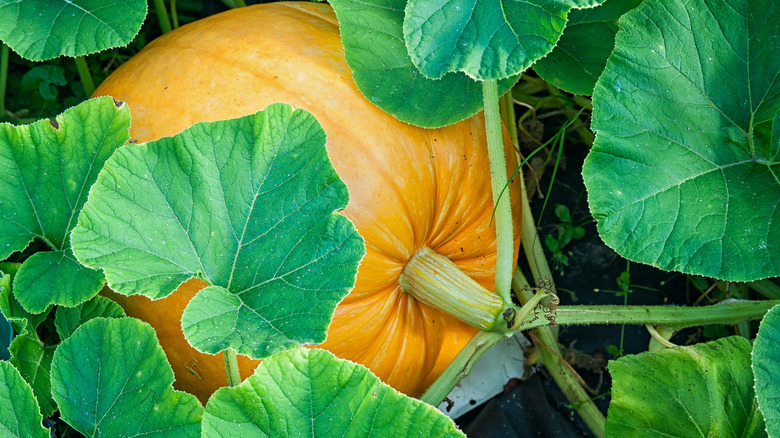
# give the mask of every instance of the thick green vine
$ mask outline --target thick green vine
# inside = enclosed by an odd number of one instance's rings
[[[512,272],[516,263],[513,256],[513,227],[511,207],[509,196],[501,196],[502,192],[508,183],[501,125],[501,117],[497,84],[497,80],[485,80],[483,84],[483,96],[485,107],[485,116],[488,152],[490,167],[492,192],[494,201],[497,242],[496,284],[496,293],[506,305],[512,303],[510,293]]]

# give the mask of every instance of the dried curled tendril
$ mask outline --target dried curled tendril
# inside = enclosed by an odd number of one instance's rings
[[[542,290],[549,298],[549,304],[540,303],[535,306],[533,310],[533,316],[524,322],[523,324],[530,324],[536,321],[542,316],[549,321],[550,325],[555,326],[557,325],[556,316],[557,305],[561,302],[557,295],[553,293],[553,285],[552,280],[548,278],[538,280],[537,286],[524,289],[536,293]]]

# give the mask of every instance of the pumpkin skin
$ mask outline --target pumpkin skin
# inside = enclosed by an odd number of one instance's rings
[[[337,308],[325,343],[320,346],[341,357],[363,364],[392,387],[412,396],[419,394],[434,381],[478,330],[437,309],[431,308],[400,290],[398,279],[408,259],[424,245],[449,258],[468,275],[492,292],[496,254],[495,229],[490,224],[493,204],[482,114],[445,128],[426,130],[402,123],[371,104],[356,88],[344,57],[335,16],[328,4],[283,2],[234,9],[182,27],[155,40],[106,79],[94,95],[110,95],[129,104],[132,116],[131,139],[142,142],[173,135],[197,122],[232,118],[254,113],[277,101],[310,111],[325,128],[329,158],[350,192],[350,203],[342,214],[351,219],[366,242],[367,252],[359,268],[356,287]],[[188,302],[205,283],[192,279],[164,299],[153,301],[141,296],[127,297],[106,291],[132,315],[152,324],[176,374],[175,388],[191,392],[205,402],[213,391],[227,384],[222,356],[197,353],[184,339],[180,325],[181,313]],[[520,198],[518,181],[513,181],[508,188],[515,222],[515,258],[519,247]],[[239,356],[242,379],[250,375],[258,362]],[[516,166],[515,152],[505,134],[508,175]]]

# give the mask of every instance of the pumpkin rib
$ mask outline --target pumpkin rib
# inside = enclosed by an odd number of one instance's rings
[[[440,343],[425,336],[425,325],[418,308],[420,304],[406,294],[399,291],[395,294],[396,300],[393,317],[388,319],[393,323],[386,326],[380,341],[370,346],[359,359],[379,375],[386,376],[385,380],[397,382],[395,387],[400,391],[409,393],[415,391],[417,376],[429,374],[435,364],[435,355],[426,354],[429,349],[436,349],[440,348]],[[389,361],[384,358],[391,355],[400,358]],[[414,333],[413,338],[408,335]]]
[[[387,230],[383,234],[385,238],[394,242],[389,246],[393,250],[388,252],[388,244],[384,241],[384,250],[367,239],[367,247],[371,247],[384,254],[399,264],[405,264],[419,247],[426,246],[421,236],[427,235],[428,231],[421,233],[417,231],[420,223],[425,225],[426,221],[414,221],[414,208],[409,205],[408,198],[399,197],[396,204],[404,214],[400,216],[404,219],[405,230],[410,233],[408,243],[402,239],[397,229],[391,230],[385,228],[383,223],[374,223],[376,227]],[[388,167],[386,157],[379,157],[373,154],[367,154],[362,157],[370,161],[364,164],[375,170],[371,177],[381,176],[385,186],[394,189],[386,191],[390,193],[396,192],[401,193],[405,191],[399,184],[397,172]],[[359,144],[364,141],[348,132],[339,139],[340,143]],[[431,175],[423,182],[430,183],[435,183],[436,179],[435,175]],[[399,140],[407,140],[406,132],[402,132],[397,136]],[[435,216],[435,211],[429,208],[431,216]],[[404,124],[405,131],[412,127]],[[419,172],[415,175],[422,180]],[[427,151],[423,155],[427,155],[431,152]],[[326,120],[321,120],[324,125]],[[422,187],[426,184],[418,184]]]
[[[492,192],[483,193],[477,204],[465,205],[453,191],[443,190],[445,196],[437,208],[443,212],[439,218],[452,217],[462,218],[454,224],[443,220],[437,221],[432,230],[428,246],[440,253],[447,252],[439,250],[446,246],[453,237],[467,236],[471,234],[482,234],[478,230],[480,224],[486,224],[484,211],[488,208],[492,208]],[[484,145],[473,144],[470,151],[461,144],[457,152],[450,155],[460,157],[463,152],[471,153],[462,155],[467,162],[474,162],[477,148]],[[476,255],[470,251],[464,251],[460,253],[454,251],[447,254],[454,261],[461,260]],[[457,159],[446,167],[446,171],[452,174],[456,174],[464,164]],[[447,141],[444,137],[440,143],[435,133],[427,131],[431,144],[438,145]],[[479,122],[479,130],[484,129],[484,121],[480,114],[473,119]],[[480,247],[479,254],[489,251],[496,251],[492,248]],[[483,175],[473,175],[481,178],[489,185],[489,174],[486,179]],[[435,149],[432,153],[438,156],[448,156]],[[451,180],[440,175],[436,180]],[[464,214],[465,209],[469,210],[470,214]],[[475,214],[471,213],[475,209],[480,213]],[[470,170],[467,175],[472,176]],[[467,166],[471,169],[471,163]],[[509,140],[507,135],[505,141]]]
[[[397,284],[404,266],[397,263],[396,269],[385,269],[386,276],[383,278],[381,283],[371,284],[366,284],[366,280],[361,278],[360,284],[360,288],[355,287],[356,292],[354,294],[350,293],[342,302],[348,303],[356,299],[362,299],[367,298],[376,294],[383,294],[390,287],[392,287]],[[366,260],[366,256],[364,256],[364,261]]]
[[[388,166],[373,155],[368,156],[372,160],[373,168],[377,169],[377,173],[385,177],[385,184],[393,189],[397,192],[402,192],[402,188],[399,186],[395,176],[388,173]],[[411,233],[411,242],[416,242],[417,238],[415,235],[415,228],[412,223],[411,219],[413,215],[408,204],[401,198],[399,203],[401,208],[404,212],[402,216],[405,220],[406,229]],[[404,251],[403,254],[385,254],[400,264],[404,264],[411,256],[408,250],[408,245],[396,239],[396,244],[392,245],[395,250]],[[390,237],[398,232],[388,233]]]

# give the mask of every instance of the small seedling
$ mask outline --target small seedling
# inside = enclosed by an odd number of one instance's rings
[[[41,65],[32,68],[25,73],[21,80],[21,91],[26,92],[37,91],[44,101],[52,101],[58,98],[58,88],[67,85],[67,81],[64,75],[65,70],[62,67],[54,65]]]
[[[573,224],[569,208],[561,204],[557,204],[555,208],[555,214],[560,221],[555,227],[555,235],[549,234],[546,236],[545,243],[547,247],[552,253],[554,267],[563,274],[563,266],[569,267],[569,262],[568,255],[563,252],[565,248],[572,240],[584,238],[585,231],[581,224]]]
[[[622,272],[616,279],[616,282],[621,290],[617,291],[609,291],[614,292],[617,297],[624,296],[624,305],[628,305],[628,295],[632,292],[630,280],[630,262],[627,261],[626,266],[626,270]],[[621,327],[620,343],[619,346],[611,345],[607,346],[607,351],[616,359],[624,355],[625,353],[623,347],[624,345],[625,323]]]
[[[628,270],[621,272],[621,274],[617,277],[616,282],[621,290],[615,292],[615,297],[628,296],[632,291],[630,281],[630,274]]]
[[[610,345],[606,346],[607,352],[613,357],[613,361],[623,356],[624,352],[622,348],[615,345]]]

